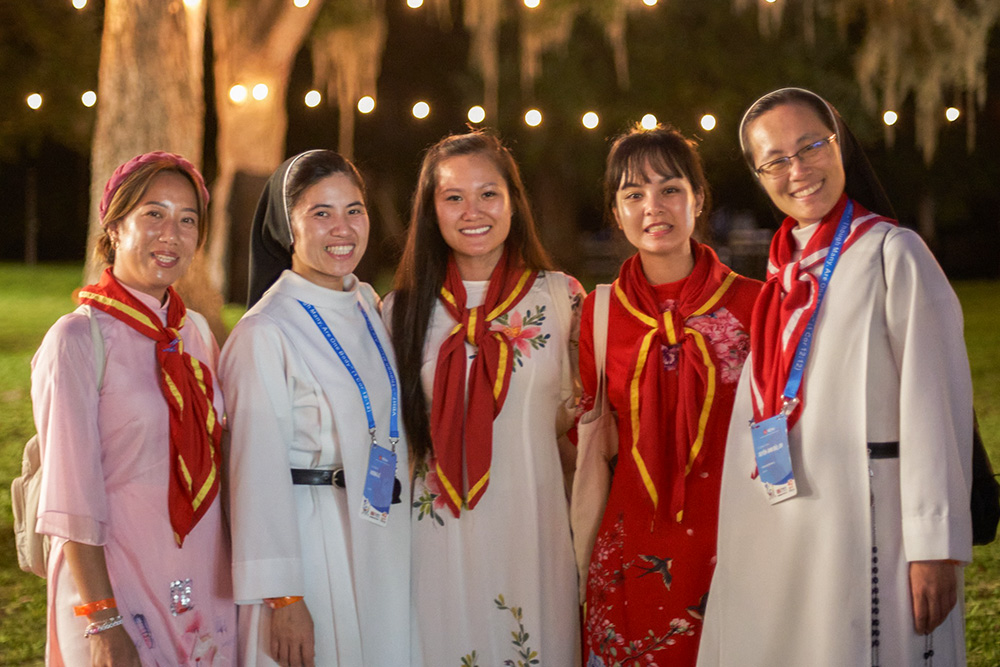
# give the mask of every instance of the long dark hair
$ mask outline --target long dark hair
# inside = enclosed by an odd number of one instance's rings
[[[551,268],[550,259],[541,244],[518,167],[509,151],[496,136],[481,130],[465,134],[448,136],[431,146],[424,155],[412,204],[412,212],[404,251],[396,273],[391,318],[394,346],[399,368],[404,422],[414,458],[422,458],[432,450],[427,403],[422,390],[421,371],[425,344],[432,311],[444,282],[447,264],[451,251],[440,233],[434,200],[439,165],[444,161],[455,156],[480,155],[490,160],[503,176],[509,192],[512,212],[510,229],[505,245],[510,259],[522,261],[528,269],[545,270]]]
[[[696,143],[671,126],[660,124],[648,131],[637,124],[613,141],[607,158],[604,181],[605,215],[611,224],[615,224],[616,195],[623,181],[641,183],[645,177],[643,171],[647,164],[660,176],[679,176],[687,179],[696,194],[702,194],[704,198],[702,209],[698,212],[695,222],[695,236],[701,241],[709,241],[710,231],[708,222],[711,205],[711,195]]]

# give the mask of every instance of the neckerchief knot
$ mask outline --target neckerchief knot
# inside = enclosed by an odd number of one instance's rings
[[[710,345],[701,333],[686,324],[689,319],[703,315],[722,306],[736,275],[721,263],[710,247],[691,241],[696,266],[681,288],[680,297],[663,312],[655,289],[644,275],[639,254],[625,261],[614,287],[614,295],[625,311],[648,327],[647,333],[637,341],[630,353],[627,380],[629,403],[628,429],[631,436],[631,454],[654,508],[654,521],[660,510],[660,497],[665,489],[668,493],[669,516],[678,523],[683,518],[686,490],[686,477],[702,449],[708,418],[715,400],[716,384],[716,365]],[[677,361],[669,366],[663,362],[665,352]]]

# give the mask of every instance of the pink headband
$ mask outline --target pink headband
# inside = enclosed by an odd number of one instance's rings
[[[118,167],[106,184],[99,207],[99,215],[101,222],[103,222],[112,198],[125,180],[129,176],[141,166],[153,162],[164,161],[174,164],[191,177],[200,191],[206,205],[209,201],[209,193],[202,175],[192,163],[179,155],[161,151],[155,151],[136,156]]]

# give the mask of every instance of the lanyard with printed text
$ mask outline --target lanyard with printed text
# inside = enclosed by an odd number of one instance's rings
[[[376,431],[376,424],[367,389],[355,367],[346,353],[314,306],[299,300],[300,305],[306,310],[337,355],[358,387],[367,417],[369,432],[371,436],[373,446],[377,444],[375,435]],[[379,352],[388,377],[391,389],[390,431],[389,436],[391,447],[393,453],[399,439],[398,420],[398,389],[396,377],[385,351],[367,314],[359,302],[358,307],[365,320],[369,333]]]
[[[810,351],[815,325],[823,299],[833,272],[841,253],[843,245],[850,231],[853,214],[853,202],[848,199],[833,240],[829,248],[818,283],[818,289],[815,308],[799,341],[783,394],[785,401],[783,411],[787,416],[800,401],[797,397]]]

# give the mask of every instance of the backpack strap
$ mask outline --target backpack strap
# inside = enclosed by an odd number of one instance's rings
[[[194,311],[188,310],[187,315],[188,320],[194,324],[200,335],[207,349],[211,352],[213,338],[211,330],[207,320],[202,314]]]
[[[88,305],[79,305],[75,312],[87,315],[89,322],[94,354],[98,393],[103,388],[103,384],[106,366],[105,342],[97,319],[93,308]]]

